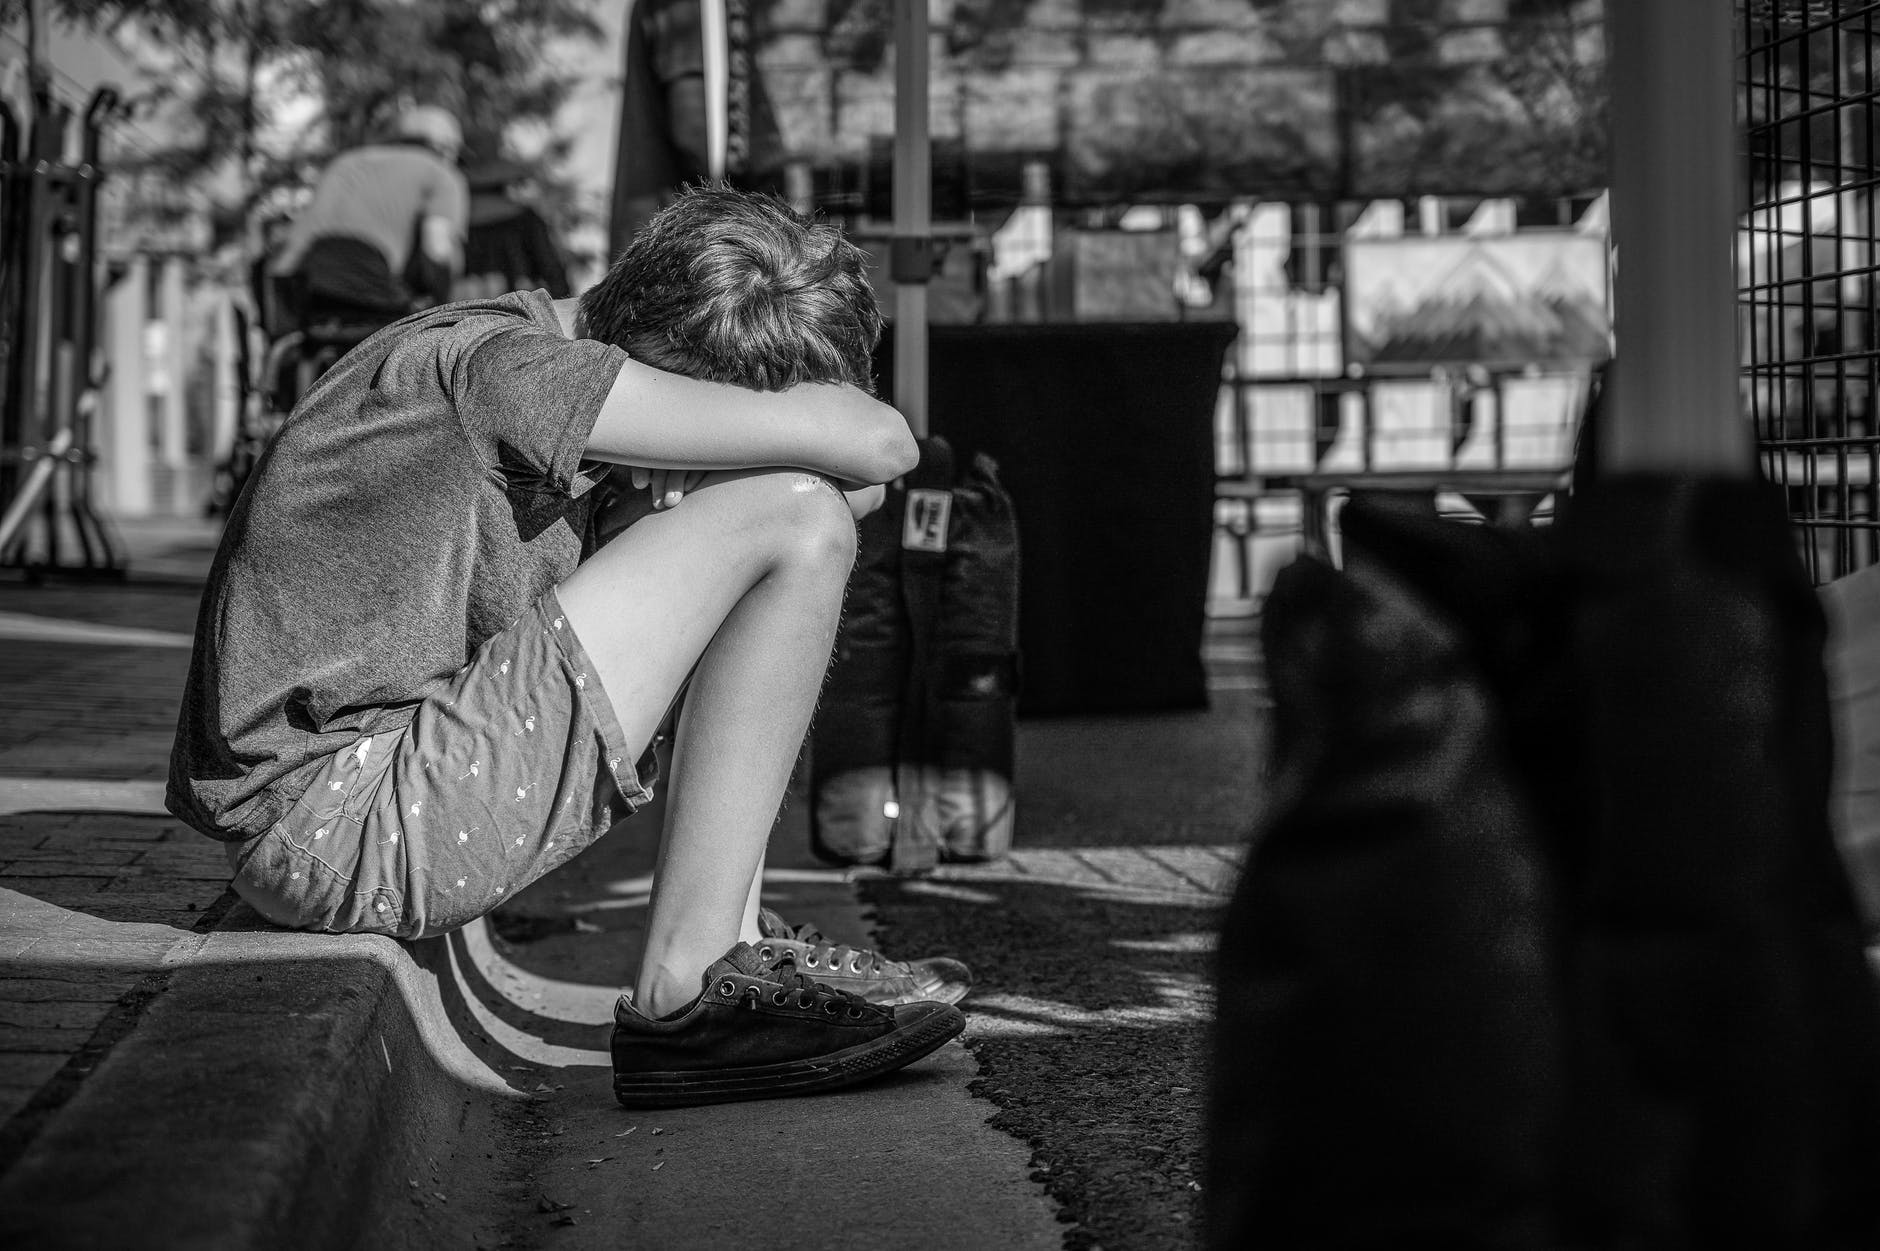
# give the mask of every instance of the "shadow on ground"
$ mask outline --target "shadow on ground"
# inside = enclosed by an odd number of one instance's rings
[[[881,943],[892,951],[949,952],[971,963],[982,991],[969,1000],[969,1046],[982,1071],[973,1091],[998,1105],[991,1124],[1032,1145],[1036,1179],[1078,1220],[1066,1236],[1066,1247],[1165,1249],[1195,1246],[1200,1228],[1203,1129],[1214,939],[1222,900],[1157,898],[1082,886],[975,880],[968,888],[918,880],[883,878],[863,883],[864,897],[875,906]]]

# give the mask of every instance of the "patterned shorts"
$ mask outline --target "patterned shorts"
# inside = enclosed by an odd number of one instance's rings
[[[509,628],[490,638],[444,691],[422,703],[404,728],[366,736],[334,755],[283,819],[257,839],[229,845],[237,892],[270,921],[293,928],[418,938],[450,931],[487,912],[574,855],[650,799],[658,767],[650,745],[635,764],[593,668],[551,591]]]

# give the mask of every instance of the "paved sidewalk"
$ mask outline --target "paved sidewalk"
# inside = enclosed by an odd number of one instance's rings
[[[573,960],[542,974],[529,967],[556,943],[520,947],[474,926],[463,939],[415,945],[287,934],[264,927],[229,894],[222,849],[163,813],[162,786],[200,589],[216,537],[213,528],[181,522],[127,533],[135,559],[125,583],[0,581],[0,1024],[0,1244],[41,1246],[352,1245],[362,1236],[409,1246],[524,1245],[575,1214],[538,1211],[545,1157],[531,1126],[585,1117],[610,1139],[620,1114],[606,1091],[605,1025],[644,907],[613,912],[625,935],[587,926]],[[698,1245],[700,1212],[723,1207],[707,1227],[728,1231],[749,1215],[714,1183],[723,1157],[772,1151],[776,1124],[788,1123],[857,1159],[913,1119],[949,1126],[876,1170],[875,1206],[848,1210],[846,1245],[865,1246],[900,1219],[910,1193],[939,1172],[953,1184],[928,1191],[925,1245],[1056,1246],[1060,1227],[1017,1142],[985,1126],[989,1108],[970,1096],[971,1057],[953,1045],[857,1118],[839,1096],[778,1102],[781,1117],[679,1109],[660,1139],[662,1202],[591,1220],[582,1237],[629,1232],[647,1245]],[[869,937],[853,888],[839,872],[784,869],[782,898],[850,941]],[[812,1240],[798,1243],[759,1223],[752,1246],[830,1246],[810,1215],[826,1206],[808,1175],[791,1187],[804,1211],[788,1215]],[[582,873],[650,872],[650,841],[639,828],[612,865],[583,856]],[[974,1222],[948,1222],[956,1186],[980,1196]],[[536,888],[550,898],[567,889],[551,878]]]
[[[0,1113],[0,1171],[5,1169],[162,987],[162,975],[179,947],[210,928],[221,911],[228,873],[219,849],[162,812],[162,782],[200,586],[215,532],[196,523],[156,523],[131,535],[139,558],[127,583],[0,582],[0,829]]]
[[[209,525],[178,521],[127,532],[135,562],[125,583],[0,581],[0,990],[0,1245],[91,1246],[98,1230],[137,1229],[121,1246],[272,1245],[289,1230],[296,1245],[349,1245],[365,1232],[398,1246],[615,1246],[629,1230],[639,1245],[817,1248],[877,1245],[886,1231],[916,1247],[1058,1247],[1074,1229],[1041,1185],[1051,1170],[1025,1141],[993,1128],[973,1054],[951,1045],[860,1100],[836,1095],[728,1109],[687,1109],[624,1121],[607,1093],[605,1039],[611,1000],[634,961],[651,867],[655,813],[625,827],[518,898],[491,924],[424,945],[285,934],[263,926],[227,892],[223,850],[163,813],[162,786],[200,589],[217,534]],[[1038,723],[1023,736],[1040,758],[1020,761],[1026,815],[1020,852],[998,865],[945,870],[899,888],[932,901],[960,891],[1150,912],[1188,926],[1217,908],[1234,874],[1248,788],[1219,762],[1256,759],[1254,736],[1239,708],[1170,733],[1167,720]],[[1047,1032],[1194,1030],[1209,1010],[1188,951],[1183,969],[1152,974],[1153,1002],[1105,1004],[1018,995],[987,984],[969,1002],[968,1045]],[[845,942],[871,942],[881,892],[808,856],[800,795],[773,840],[766,899]],[[1217,687],[1232,705],[1253,685],[1245,642],[1215,642]],[[735,1162],[762,1158],[775,1188],[751,1207],[716,1182]],[[1181,806],[1140,792],[1145,775],[1184,788]],[[1187,1163],[1170,1164],[1171,1185],[1190,1188]],[[814,1157],[776,1151],[794,1141],[817,1143]]]

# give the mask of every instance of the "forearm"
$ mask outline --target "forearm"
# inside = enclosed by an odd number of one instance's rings
[[[652,468],[723,469],[795,466],[865,486],[887,482],[911,469],[918,457],[914,441],[899,413],[854,387],[807,383],[779,392],[764,392],[677,376],[631,360],[624,364],[594,426],[586,452],[593,458]]]

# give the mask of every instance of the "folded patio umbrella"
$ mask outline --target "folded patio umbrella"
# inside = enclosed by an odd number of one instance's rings
[[[1553,533],[1475,531],[1360,501],[1345,510],[1346,568],[1304,563],[1283,575],[1267,601],[1264,639],[1276,710],[1272,789],[1221,939],[1207,1203],[1213,1247],[1859,1248],[1880,1244],[1880,1012],[1859,914],[1829,823],[1831,740],[1820,603],[1800,566],[1779,496],[1757,482],[1735,388],[1728,260],[1733,201],[1728,8],[1631,0],[1609,7],[1619,274],[1615,393]]]

